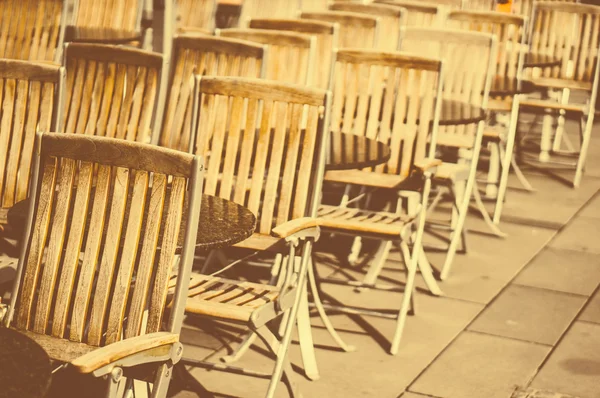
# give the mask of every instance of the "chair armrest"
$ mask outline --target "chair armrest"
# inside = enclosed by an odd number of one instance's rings
[[[279,225],[272,229],[271,235],[278,238],[284,239],[288,238],[297,233],[309,229],[317,229],[316,236],[317,238],[319,233],[318,231],[319,221],[317,218],[309,217],[304,217],[300,218],[291,220]]]
[[[131,366],[144,363],[167,360],[172,354],[171,349],[174,345],[179,344],[179,335],[167,332],[157,332],[126,339],[97,349],[81,356],[77,358],[70,363],[79,373],[92,373],[108,365],[117,366]],[[140,354],[147,354],[137,360],[131,358]],[[153,361],[151,357],[155,358]]]
[[[436,168],[436,167],[441,165],[442,163],[443,162],[439,159],[431,158],[427,158],[420,161],[416,161],[413,166],[418,170],[422,172],[429,171]]]

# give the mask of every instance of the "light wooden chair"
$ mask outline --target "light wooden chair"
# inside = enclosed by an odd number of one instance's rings
[[[0,57],[4,58],[61,63],[62,52],[65,33],[67,0],[1,0],[0,5],[0,19],[2,24],[0,30]]]
[[[301,0],[300,5],[300,9],[303,11],[324,11],[328,10],[329,0]]]
[[[544,115],[544,120],[540,145],[539,162],[575,168],[573,186],[578,187],[582,177],[593,126],[595,103],[598,89],[599,57],[599,41],[600,7],[566,2],[535,2],[530,41],[531,51],[561,58],[560,67],[548,68],[532,80],[538,89],[546,91],[546,97],[541,99],[528,99],[521,101],[519,110]],[[577,147],[564,132],[564,118],[572,118],[579,121],[580,133],[580,141]],[[585,103],[572,102],[571,91],[581,92],[585,97]],[[556,129],[552,126],[554,117],[558,117]],[[574,157],[578,158],[576,162],[570,161]]]
[[[169,79],[168,90],[164,118],[164,123],[157,119],[157,126],[162,125],[159,145],[188,152],[191,141],[192,94],[193,88],[193,75],[235,76],[260,78],[264,75],[264,60],[266,51],[265,46],[252,42],[222,37],[203,36],[186,33],[178,36],[174,39],[171,75]]]
[[[375,48],[378,42],[380,18],[352,12],[332,11],[312,12],[301,12],[300,18],[305,19],[316,20],[339,24],[340,28],[339,33],[339,48]]]
[[[395,51],[398,49],[400,28],[406,25],[406,11],[401,8],[383,4],[365,4],[343,1],[337,1],[329,5],[329,10],[336,11],[354,12],[361,14],[373,16],[379,19],[379,25],[378,42],[376,48],[385,51]]]
[[[292,32],[276,31],[263,29],[232,28],[234,29],[225,29],[216,31],[217,36],[245,40],[262,44],[267,46],[268,56],[267,54],[264,77],[268,79],[289,83],[308,85],[312,84],[314,61],[316,49],[316,42],[315,38],[309,35]]]
[[[380,52],[364,50],[342,49],[337,52],[335,68],[331,129],[350,134],[361,135],[384,142],[391,147],[391,157],[386,164],[370,169],[346,171],[328,171],[325,176],[326,181],[357,185],[377,190],[378,197],[388,199],[388,206],[385,211],[378,211],[342,206],[320,205],[319,214],[320,226],[326,231],[378,239],[381,243],[363,282],[351,281],[351,286],[380,289],[377,279],[393,243],[399,243],[407,271],[407,281],[402,302],[399,306],[395,331],[392,339],[390,353],[397,354],[413,291],[418,259],[422,259],[421,271],[428,284],[435,284],[431,269],[425,261],[422,245],[422,239],[432,174],[441,161],[434,159],[437,128],[440,107],[442,65],[440,61],[396,52]],[[369,315],[390,317],[389,313],[368,310],[359,312]],[[386,285],[385,290],[399,290]],[[351,312],[356,313],[357,309],[352,307]],[[330,142],[334,147],[340,143]]]
[[[407,27],[439,27],[443,22],[444,14],[440,5],[428,2],[405,0],[375,0],[374,4],[385,4],[400,7],[406,10],[406,17],[405,19]]]
[[[302,0],[243,0],[240,21],[240,27],[246,27],[251,19],[272,18],[284,19],[287,18],[295,18],[301,7]]]
[[[512,0],[511,8],[511,12],[528,18],[530,22],[533,16],[533,11],[534,3],[539,0]],[[575,3],[580,1],[578,0],[543,0],[546,1],[566,2]]]
[[[526,19],[522,16],[500,12],[470,11],[451,11],[446,18],[449,27],[492,34],[498,38],[498,50],[497,59],[492,86],[500,89],[504,87],[521,87],[521,81],[523,74],[523,66],[526,35]],[[531,190],[531,186],[525,179],[512,157],[517,126],[517,115],[518,104],[513,95],[509,96],[489,98],[487,109],[493,114],[490,115],[502,130],[500,131],[493,127],[487,127],[484,133],[484,140],[489,145],[490,153],[490,167],[486,192],[489,197],[495,198],[496,202],[493,217],[493,223],[499,224],[507,187],[509,171],[512,164],[523,185]]]
[[[179,337],[187,292],[187,283],[178,283],[169,315],[165,315],[168,283],[172,274],[177,271],[183,281],[190,277],[200,209],[202,177],[201,170],[202,160],[192,155],[152,146],[103,137],[92,137],[81,134],[40,134],[36,143],[36,155],[25,243],[22,249],[9,310],[3,321],[4,325],[20,331],[41,345],[53,361],[65,364],[77,372],[107,380],[107,396],[116,396],[125,369],[144,364],[152,364],[155,374],[152,397],[165,397],[173,367],[183,355]],[[175,249],[182,245],[179,264]]]
[[[111,45],[78,43],[70,43],[65,48],[66,82],[62,90],[66,98],[62,124],[66,133],[73,133],[111,137],[149,143],[153,140],[153,123],[156,112],[160,112],[156,107],[162,67],[162,55],[137,49]]]
[[[465,0],[462,9],[470,11],[494,11],[496,7],[496,0]]]
[[[331,69],[333,49],[338,47],[339,24],[313,20],[291,19],[252,19],[249,24],[250,28],[286,31],[312,35],[315,39],[316,49],[314,56],[314,61],[315,67],[312,68],[313,73],[312,84],[316,87],[325,89],[329,87],[329,83],[331,76]]]
[[[215,28],[217,5],[217,0],[177,0],[175,5],[176,7],[177,28],[180,32],[190,28],[206,30],[208,32],[212,32]]]
[[[454,101],[485,112],[492,80],[496,66],[497,40],[494,35],[476,32],[468,32],[450,29],[407,28],[402,35],[401,50],[410,52],[419,51],[423,54],[443,60],[445,69],[444,74],[443,97],[444,101]],[[445,162],[435,170],[434,186],[445,187],[453,198],[454,205],[451,226],[450,243],[447,249],[447,255],[441,271],[441,278],[445,279],[449,274],[459,243],[465,246],[463,229],[472,194],[476,200],[479,209],[494,232],[500,236],[501,233],[490,220],[477,191],[474,187],[483,134],[486,122],[483,120],[475,124],[455,126],[444,126],[440,128],[437,137],[437,145],[458,152],[458,163]],[[433,200],[434,206],[438,198]]]
[[[310,259],[312,242],[318,238],[319,231],[315,217],[321,190],[329,110],[329,94],[324,90],[316,89],[267,80],[203,76],[196,79],[193,130],[196,134],[194,152],[207,154],[205,193],[225,198],[245,206],[258,216],[257,230],[250,238],[236,245],[240,248],[276,253],[273,273],[278,276],[276,286],[231,280],[213,276],[193,274],[186,309],[188,313],[245,325],[263,340],[277,358],[273,373],[260,376],[271,379],[266,397],[272,397],[282,376],[290,389],[291,368],[287,359],[287,352],[302,300],[304,308],[303,329],[299,330],[300,335],[311,333],[306,300],[306,280]],[[185,363],[217,370],[239,372],[239,368],[232,369],[221,364],[213,364],[190,358],[183,358]],[[281,338],[277,338],[266,323],[280,318],[287,313]],[[304,350],[303,336],[300,347]],[[254,371],[248,375],[260,375]]]

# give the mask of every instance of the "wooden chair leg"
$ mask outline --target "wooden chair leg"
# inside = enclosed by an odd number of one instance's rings
[[[557,116],[557,123],[556,132],[554,138],[552,150],[555,151],[561,151],[561,145],[563,140],[564,130],[565,119],[564,115]],[[563,89],[561,93],[560,103],[564,105],[568,104],[570,93],[570,89]],[[566,135],[564,138],[567,138]]]
[[[433,274],[433,270],[430,263],[427,258],[425,251],[422,246],[419,248],[418,257],[418,267],[421,273],[421,275],[430,293],[436,296],[442,296],[443,293],[436,280]]]
[[[297,319],[298,335],[305,374],[310,380],[318,380],[320,376],[317,364],[312,334],[308,304],[307,288],[306,283],[301,288],[302,292],[299,306]]]
[[[473,196],[475,200],[476,206],[483,218],[486,224],[491,230],[493,234],[499,237],[506,238],[507,234],[501,231],[497,225],[493,222],[481,198],[476,181],[473,191],[472,189]]]
[[[155,380],[153,386],[151,398],[166,398],[171,377],[173,371],[173,367],[166,364],[162,364],[159,368],[156,373]]]
[[[591,137],[592,130],[594,118],[594,110],[590,109],[590,114],[583,130],[583,137],[579,156],[576,167],[576,171],[573,183],[574,187],[577,188],[581,181],[582,177],[588,150]]]

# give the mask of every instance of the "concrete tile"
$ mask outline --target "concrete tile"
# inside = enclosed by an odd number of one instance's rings
[[[576,217],[572,222],[563,229],[549,245],[550,247],[566,249],[600,254],[600,222],[598,219],[585,217]]]
[[[579,211],[578,216],[594,218],[600,218],[600,194],[597,194]]]
[[[524,385],[534,374],[537,369],[551,348],[540,345],[478,333],[463,332],[410,387],[410,391],[447,398],[506,398],[513,392],[516,385]]]
[[[582,398],[600,398],[600,325],[582,322],[575,322],[565,336],[552,353],[533,380],[531,387],[560,392],[564,394],[570,394]]]
[[[600,282],[600,256],[596,254],[560,249],[550,248],[546,248],[525,267],[516,278],[513,282],[521,285],[532,286],[581,295],[590,296],[594,291]]]
[[[401,395],[401,398],[436,398],[429,395],[425,395],[411,392],[406,392]]]
[[[596,323],[600,324],[600,289],[592,297],[588,302],[586,306],[580,315],[579,320]]]
[[[582,296],[578,296],[542,289],[513,285],[509,285],[481,314],[468,328],[469,330],[481,332],[544,344],[552,345],[557,341],[567,328],[587,299]]]

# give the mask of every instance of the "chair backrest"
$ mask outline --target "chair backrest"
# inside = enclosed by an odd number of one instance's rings
[[[301,19],[307,19],[324,21],[332,23],[338,23],[340,27],[339,36],[339,46],[342,48],[350,47],[355,48],[373,48],[377,45],[379,30],[379,19],[376,17],[352,12],[334,11],[312,12],[301,12]]]
[[[439,5],[448,9],[462,9],[464,6],[465,0],[428,0],[430,3]]]
[[[295,18],[301,7],[301,0],[243,0],[240,21],[240,26],[245,27],[251,19],[270,18]]]
[[[385,4],[404,8],[406,11],[406,26],[413,27],[434,27],[440,24],[443,13],[440,5],[428,2],[424,2],[411,0],[375,0],[374,3],[379,4]]]
[[[210,32],[214,30],[215,26],[215,19],[217,7],[217,0],[176,0],[177,25],[178,29],[193,28],[205,29]]]
[[[25,244],[20,258],[10,311],[5,322],[16,328],[95,346],[103,346],[131,337],[164,330],[179,332],[183,308],[173,308],[168,322],[163,322],[169,278],[176,272],[176,248],[181,245],[183,254],[178,269],[182,278],[189,274],[193,258],[201,197],[201,160],[189,154],[149,145],[103,137],[92,137],[81,134],[38,134],[36,164]],[[185,297],[188,287],[183,283],[178,292]]]
[[[522,16],[502,12],[468,11],[451,11],[447,17],[447,27],[492,34],[496,36],[498,43],[497,63],[494,73],[496,77],[521,78],[523,63],[526,36],[525,25],[526,19]]]
[[[149,143],[151,139],[157,96],[162,67],[162,55],[127,47],[96,44],[72,43],[66,46],[65,54],[66,74],[66,87],[63,91],[66,99],[63,125],[66,132],[111,137]]]
[[[471,11],[494,11],[496,7],[496,0],[465,0],[463,4],[463,9]]]
[[[0,0],[0,18],[1,22],[0,35],[0,58],[23,59],[21,60],[61,62],[66,23],[67,0]]]
[[[191,119],[192,107],[193,75],[197,74],[204,75],[253,77],[258,78],[263,76],[264,70],[265,46],[251,42],[228,38],[187,34],[181,34],[174,39],[171,73],[169,80],[167,98],[159,145],[178,150],[188,151],[191,140]]]
[[[437,130],[441,92],[442,63],[438,60],[430,59],[399,52],[381,52],[370,50],[340,49],[336,55],[331,123],[331,130],[358,135],[365,135],[369,138],[381,141],[389,145],[391,149],[391,157],[387,163],[375,169],[381,172],[409,176],[414,162],[435,154],[435,138]],[[430,149],[426,149],[430,139]]]
[[[53,131],[56,127],[56,123],[59,98],[57,94],[60,81],[64,76],[64,70],[57,65],[39,64],[26,61],[0,59],[0,212],[0,224],[6,223],[6,209],[11,207],[17,202],[27,198],[30,178],[30,171],[33,157],[35,136],[37,131]]]
[[[328,91],[267,80],[204,76],[196,79],[193,127],[196,139],[194,150],[196,154],[207,154],[207,173],[203,192],[232,200],[246,207],[257,216],[257,232],[268,235],[273,227],[289,220],[307,216],[315,216],[324,172],[325,130],[328,123],[330,101]]]
[[[328,8],[329,0],[301,0],[300,7],[301,11],[326,11]]]
[[[82,36],[88,38],[111,38],[111,32],[122,32],[129,33],[128,38],[133,39],[141,33],[141,21],[143,10],[145,0],[77,0],[75,3],[72,22],[69,24],[69,28],[74,30],[76,36]],[[114,35],[118,39],[125,38],[120,35]]]
[[[528,18],[528,20],[531,20],[533,13],[533,9],[534,3],[539,0],[512,0],[511,12]],[[545,1],[568,2],[574,3],[580,0],[545,0]]]
[[[314,62],[312,82],[313,86],[321,88],[328,88],[331,74],[332,55],[334,48],[338,48],[338,38],[339,24],[313,20],[291,19],[252,19],[249,24],[250,28],[286,31],[312,35],[315,39],[316,49],[314,56]]]
[[[542,73],[544,77],[567,79],[589,84],[589,88],[591,88],[599,50],[600,7],[596,6],[552,1],[554,2],[536,2],[534,6],[533,20],[531,26],[529,43],[532,52],[551,55],[561,59],[561,67],[549,68],[545,69]]]
[[[405,10],[401,8],[383,4],[364,4],[352,2],[338,2],[330,4],[329,8],[334,11],[340,11],[353,12],[361,14],[373,16],[379,18],[379,27],[377,49],[388,51],[396,51],[398,47],[400,28],[406,25],[406,21]]]
[[[314,62],[314,55],[316,51],[316,41],[312,36],[293,32],[277,31],[261,29],[235,28],[230,29],[216,30],[218,36],[245,40],[262,44],[267,46],[268,54],[266,58],[265,72],[264,77],[268,79],[277,80],[283,82],[308,85],[312,84],[312,68],[315,67]]]

